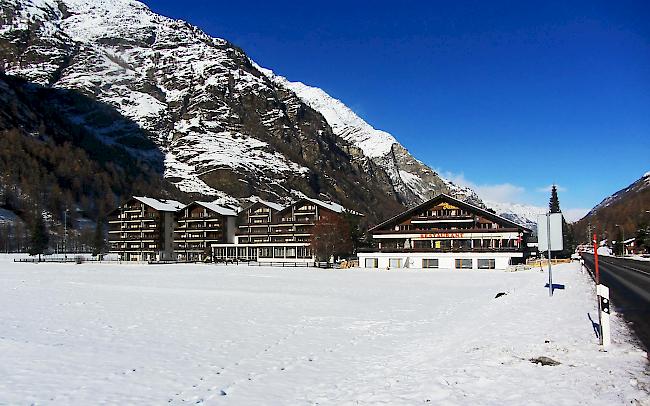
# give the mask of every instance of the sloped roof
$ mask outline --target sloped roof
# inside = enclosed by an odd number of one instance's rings
[[[259,199],[258,202],[263,204],[277,211],[283,210],[282,209],[286,206],[283,206],[277,203],[272,202]]]
[[[250,205],[246,206],[241,210],[243,211],[247,210],[256,204],[261,204],[266,206],[276,211],[280,211],[287,207],[283,206],[277,203],[272,202],[260,199],[261,198],[255,198]]]
[[[524,230],[528,232],[533,232],[530,229],[505,218],[474,205],[464,202],[445,194],[438,194],[433,198],[407,210],[369,229],[369,231],[374,231],[389,224],[401,221],[414,213],[432,205],[433,204],[445,200],[455,204],[458,206],[481,215],[488,219],[509,225],[513,228],[516,228]]]
[[[176,212],[186,205],[182,203],[174,200],[157,199],[148,197],[133,196],[134,199],[136,199],[144,204],[149,206],[157,210],[162,211]]]
[[[237,216],[237,212],[234,210],[230,208],[224,207],[219,205],[214,202],[209,202],[197,201],[193,203],[195,203],[200,205],[212,211],[225,216]]]
[[[337,203],[333,202],[326,202],[315,198],[303,197],[302,199],[309,201],[315,204],[335,212],[338,213],[342,213],[346,212],[354,215],[363,216],[363,214],[353,210],[348,209],[341,205]]]

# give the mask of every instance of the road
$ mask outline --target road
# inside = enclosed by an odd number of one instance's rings
[[[599,256],[599,264],[601,283],[609,287],[611,302],[616,312],[621,314],[630,324],[640,342],[645,346],[646,350],[650,350],[650,261],[641,261],[615,257]],[[581,254],[587,267],[593,275],[594,269],[594,263],[593,254]]]

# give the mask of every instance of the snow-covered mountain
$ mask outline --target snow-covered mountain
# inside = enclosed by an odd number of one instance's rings
[[[650,172],[646,172],[638,179],[628,186],[607,197],[582,218],[574,224],[575,234],[582,242],[586,242],[594,232],[598,233],[599,238],[607,238],[615,240],[623,238],[623,234],[627,236],[635,236],[639,227],[650,225],[650,215],[648,211],[650,207]]]
[[[406,205],[412,205],[431,198],[437,194],[444,192],[466,201],[483,206],[480,197],[470,188],[460,186],[442,177],[426,165],[412,156],[390,133],[374,128],[355,113],[341,101],[331,96],[319,88],[306,85],[300,82],[292,82],[281,76],[277,75],[270,70],[259,67],[257,68],[266,75],[276,84],[292,91],[306,104],[323,115],[335,134],[344,140],[360,149],[363,154],[386,171],[401,199]]]
[[[635,196],[650,189],[650,171],[645,173],[642,177],[625,188],[620,190],[606,198],[592,209],[585,217],[592,216],[606,208],[621,202],[633,196]]]
[[[277,201],[295,191],[312,196],[323,195],[379,219],[442,192],[482,206],[483,202],[473,190],[453,184],[415,158],[389,133],[375,129],[343,104],[320,89],[289,81],[253,63],[241,49],[225,40],[211,37],[188,23],[155,14],[144,4],[131,0],[4,0],[0,5],[0,54],[5,72],[45,87],[75,91],[113,108],[122,117],[109,119],[93,111],[69,113],[69,119],[83,126],[108,145],[123,147],[138,160],[148,160],[164,168],[164,177],[183,191],[233,202],[254,195]],[[126,132],[129,122],[136,124],[155,143],[156,151],[139,147],[141,142]]]
[[[494,210],[499,215],[510,220],[534,230],[536,229],[537,219],[537,215],[546,213],[547,209],[548,208],[529,205],[514,203],[504,203],[485,200],[484,202],[487,207]]]

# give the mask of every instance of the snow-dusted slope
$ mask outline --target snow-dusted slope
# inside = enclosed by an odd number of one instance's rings
[[[49,51],[39,45],[27,52],[39,53],[40,58],[51,56],[45,64],[8,64],[6,73],[25,77],[37,83],[84,91],[111,105],[152,133],[165,155],[166,177],[177,179],[177,186],[187,191],[218,195],[218,191],[206,184],[201,175],[214,169],[218,165],[238,170],[253,171],[264,177],[274,173],[306,173],[307,169],[269,147],[268,143],[253,137],[239,126],[230,124],[238,113],[226,103],[213,103],[214,91],[229,93],[236,98],[244,92],[270,92],[269,87],[260,75],[240,69],[230,52],[234,51],[225,40],[211,38],[183,21],[175,21],[152,12],[140,2],[123,0],[41,0],[37,1],[12,1],[18,10],[12,26],[3,26],[4,32],[29,26],[35,20],[42,22],[38,34],[41,39],[59,39],[57,45]],[[281,108],[265,112],[264,118],[269,124],[285,116]]]
[[[591,210],[585,217],[595,214],[603,209],[612,205],[631,195],[634,195],[646,190],[650,189],[650,171],[645,173],[642,177],[627,187],[609,196]]]
[[[339,100],[334,98],[319,88],[306,85],[300,82],[292,82],[281,76],[275,74],[268,69],[257,67],[275,82],[295,92],[298,97],[311,107],[322,114],[337,135],[360,148],[367,157],[374,158],[383,157],[390,153],[394,144],[398,144],[397,140],[389,133],[374,128],[362,119],[349,108]]]
[[[389,133],[381,130],[375,129],[339,100],[331,96],[319,88],[306,85],[300,82],[292,82],[281,76],[277,75],[270,70],[257,67],[274,82],[292,91],[305,103],[322,114],[332,128],[335,134],[361,150],[365,156],[369,157],[389,174],[394,187],[405,204],[410,205],[419,203],[440,193],[447,193],[464,200],[481,205],[481,200],[471,189],[459,186],[443,178],[430,168],[420,161],[416,159]]]
[[[636,235],[639,229],[650,220],[650,215],[647,211],[650,207],[650,172],[646,172],[643,176],[628,186],[606,198],[582,218],[574,224],[575,234],[584,241],[587,235],[591,236],[594,231],[602,238],[609,238],[610,240],[623,239],[623,235],[627,236]]]
[[[485,200],[484,202],[487,207],[493,209],[498,215],[525,226],[534,230],[536,229],[537,214],[544,214],[547,210],[547,208],[522,204],[497,202]]]

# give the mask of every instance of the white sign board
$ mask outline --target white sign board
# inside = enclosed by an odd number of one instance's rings
[[[562,213],[549,213],[551,214],[538,215],[537,222],[538,248],[540,252],[547,252],[549,249],[549,239],[550,241],[550,251],[559,251],[563,250],[562,218]]]

